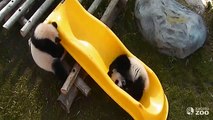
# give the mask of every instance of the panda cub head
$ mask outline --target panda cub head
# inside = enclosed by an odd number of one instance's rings
[[[114,82],[115,84],[121,88],[122,88],[126,85],[126,81],[124,77],[118,72],[117,71],[116,69],[113,69],[111,74],[111,78]]]
[[[51,22],[53,23],[40,23],[36,28],[34,32],[33,38],[34,36],[36,40],[43,40],[47,39],[52,41],[53,43],[58,44],[60,42],[59,35],[57,29],[57,23],[55,22]]]
[[[64,53],[64,49],[62,45],[60,43],[59,34],[57,28],[57,23],[55,22],[51,22],[53,23],[41,23],[37,25],[30,40],[28,41],[30,46],[31,46],[31,50],[32,54],[37,54],[33,56],[39,59],[41,55],[50,56],[53,58],[60,58],[62,57]],[[40,51],[38,52],[34,52],[35,50]],[[33,45],[30,44],[32,43]]]
[[[137,100],[140,100],[143,94],[144,88],[145,90],[148,86],[148,84],[149,82],[147,73],[143,65],[136,59],[132,57],[128,57],[127,55],[120,55],[113,61],[109,68],[109,70],[108,74],[115,83],[117,85],[128,93],[134,98]]]

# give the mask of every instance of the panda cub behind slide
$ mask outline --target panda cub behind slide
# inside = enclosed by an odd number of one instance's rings
[[[109,68],[109,70],[108,74],[115,83],[117,85],[124,90],[134,98],[137,100],[140,100],[143,94],[144,90],[148,88],[149,84],[149,79],[146,71],[143,65],[137,59],[132,57],[128,57],[127,55],[120,55],[113,61]]]
[[[57,30],[57,26],[56,22],[51,22],[53,23],[41,23],[35,28],[34,32],[29,41],[29,44],[31,49],[31,53],[34,60],[37,65],[41,68],[45,70],[53,73],[60,79],[64,81],[65,81],[68,75],[68,74],[61,62],[61,59],[64,55],[65,51],[61,44],[60,43],[59,34]]]

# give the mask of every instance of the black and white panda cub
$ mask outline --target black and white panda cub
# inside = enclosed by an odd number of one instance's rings
[[[45,70],[53,73],[60,79],[64,81],[65,81],[68,75],[67,71],[66,70],[62,64],[61,59],[64,55],[65,51],[61,44],[60,43],[59,34],[57,30],[57,26],[56,22],[51,22],[53,23],[40,23],[35,29],[33,34],[29,40],[29,45],[31,49],[31,53],[34,60],[37,65],[41,68]]]
[[[149,84],[149,79],[146,71],[143,65],[137,59],[132,57],[128,57],[128,56],[124,54],[119,56],[112,62],[112,63],[109,68],[109,70],[108,74],[115,83],[117,85],[124,90],[134,98],[137,100],[140,100],[143,94],[144,90],[148,88]]]

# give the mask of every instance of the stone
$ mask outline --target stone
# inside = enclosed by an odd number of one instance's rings
[[[196,12],[200,13],[198,14],[203,14],[205,10],[206,7],[209,7],[207,6],[208,2],[212,3],[212,0],[185,0],[188,5],[191,5],[194,9],[195,7]]]
[[[184,58],[188,56],[194,52],[201,47],[204,43],[206,39],[206,35],[207,33],[206,28],[202,19],[199,15],[188,9],[179,3],[174,0],[136,0],[135,7],[135,14],[137,22],[137,23],[141,32],[147,41],[153,45],[162,53],[180,58]]]

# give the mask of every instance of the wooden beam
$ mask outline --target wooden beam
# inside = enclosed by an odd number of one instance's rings
[[[106,10],[101,18],[101,21],[107,25],[107,26],[111,28],[113,25],[114,21],[117,17],[120,12],[122,12],[126,6],[126,4],[128,0],[111,0],[111,1],[108,6]]]
[[[15,22],[19,20],[23,15],[25,13],[26,13],[27,10],[32,4],[35,0],[28,0],[24,2],[21,7],[19,7],[16,11],[8,20],[3,26],[4,28],[9,29],[13,26]]]
[[[93,14],[102,1],[103,0],[94,0],[93,2],[87,11],[92,14]]]
[[[60,94],[60,95],[57,100],[60,104],[63,109],[68,113],[70,112],[70,108],[74,100],[78,93],[78,90],[76,86],[72,86],[68,93],[66,94]]]
[[[74,83],[77,88],[86,96],[88,96],[91,90],[91,88],[86,84],[82,78],[78,77],[75,83]]]
[[[120,0],[111,0],[111,1],[105,11],[103,15],[100,20],[104,23],[106,23],[114,10],[116,6],[119,1]]]
[[[0,12],[0,23],[4,18],[4,17],[10,13],[22,0],[11,0]]]
[[[61,89],[61,93],[66,94],[67,94],[69,90],[74,83],[76,79],[81,68],[81,66],[77,63],[75,63],[69,75],[66,80]]]
[[[10,1],[11,0],[2,0],[0,3],[0,9],[1,11],[3,7],[4,8]]]

